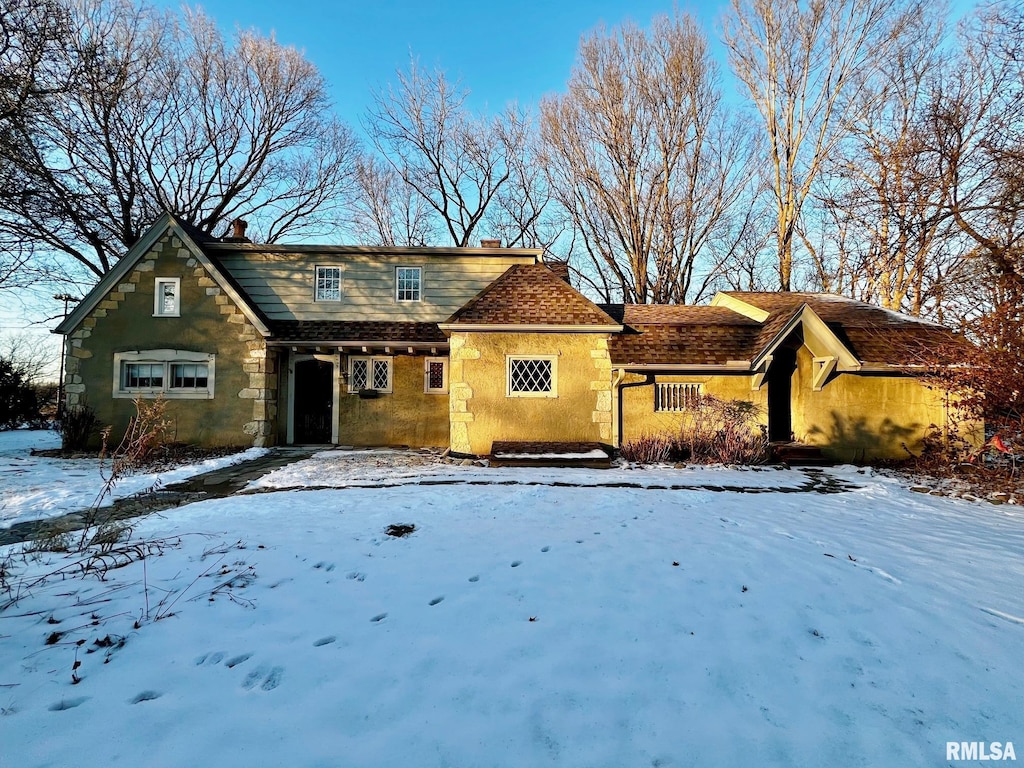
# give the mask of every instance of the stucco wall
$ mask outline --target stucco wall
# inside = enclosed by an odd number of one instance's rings
[[[355,394],[349,394],[344,384],[339,398],[338,419],[338,439],[340,444],[360,446],[382,445],[420,447],[447,447],[449,440],[449,397],[443,394],[429,394],[424,392],[424,356],[399,356],[393,358],[392,392],[373,399],[364,399]],[[347,370],[348,356],[340,356],[343,371]]]
[[[941,391],[930,389],[913,377],[846,373],[836,375],[818,392],[811,390],[812,358],[806,347],[797,352],[798,367],[793,379],[793,429],[795,437],[802,442],[820,446],[825,456],[844,461],[859,461],[877,459],[903,459],[920,452],[922,440],[931,424],[945,431],[949,426],[944,396]],[[981,425],[971,424],[967,436],[976,440],[969,431]]]
[[[458,453],[488,455],[493,441],[589,441],[610,442],[612,416],[610,363],[607,334],[569,333],[520,333],[454,332],[450,339],[450,393],[451,449]],[[508,397],[506,391],[506,359],[508,355],[557,355],[557,397]]]
[[[172,421],[172,440],[211,446],[244,446],[273,444],[275,431],[277,383],[276,357],[268,352],[259,333],[176,237],[166,236],[154,246],[68,337],[66,392],[69,407],[84,403],[96,411],[101,426],[112,425],[112,439],[118,442],[135,410],[132,399],[112,397],[115,376],[113,356],[116,352],[169,349],[216,354],[214,399],[168,399],[167,412]],[[155,277],[180,277],[180,317],[153,317]]]
[[[679,433],[685,413],[654,412],[654,385],[646,386],[628,387],[622,390],[623,433],[620,437],[621,444],[645,435]],[[758,423],[767,424],[767,388],[751,391],[751,375],[726,376],[680,376],[660,375],[655,378],[658,383],[701,383],[703,393],[724,400],[740,400],[754,403],[758,409]],[[629,373],[624,380],[624,384],[644,381],[644,376]]]

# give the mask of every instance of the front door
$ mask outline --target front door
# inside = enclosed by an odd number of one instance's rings
[[[768,416],[769,438],[770,442],[788,442],[792,440],[792,379],[797,366],[795,349],[780,346],[776,351],[766,377],[768,384]]]
[[[332,414],[334,379],[334,365],[330,362],[314,359],[308,359],[295,363],[294,387],[294,443],[304,443],[319,444],[330,443],[332,436]]]

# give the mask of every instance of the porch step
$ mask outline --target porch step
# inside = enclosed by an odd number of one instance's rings
[[[775,442],[770,445],[770,456],[772,462],[786,464],[792,466],[825,466],[834,464],[834,462],[823,456],[819,447],[809,445],[795,441],[790,442]]]
[[[491,446],[490,465],[497,467],[578,467],[608,469],[611,465],[611,458],[607,449],[598,442],[559,442],[495,441]]]

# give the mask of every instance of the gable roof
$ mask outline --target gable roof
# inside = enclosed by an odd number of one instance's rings
[[[544,264],[512,266],[496,280],[439,326],[443,330],[579,330],[617,332],[623,327],[595,304],[573,288]]]
[[[54,330],[53,333],[70,334],[116,286],[121,283],[136,265],[161,238],[169,234],[176,235],[218,285],[230,298],[264,337],[270,334],[267,318],[247,297],[231,276],[219,264],[216,259],[201,247],[200,243],[213,242],[211,237],[190,225],[179,221],[168,212],[164,212],[139,240],[92,289]]]

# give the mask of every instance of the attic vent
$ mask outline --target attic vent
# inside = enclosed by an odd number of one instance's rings
[[[501,239],[481,239],[480,243],[480,247],[485,248],[501,248]]]

